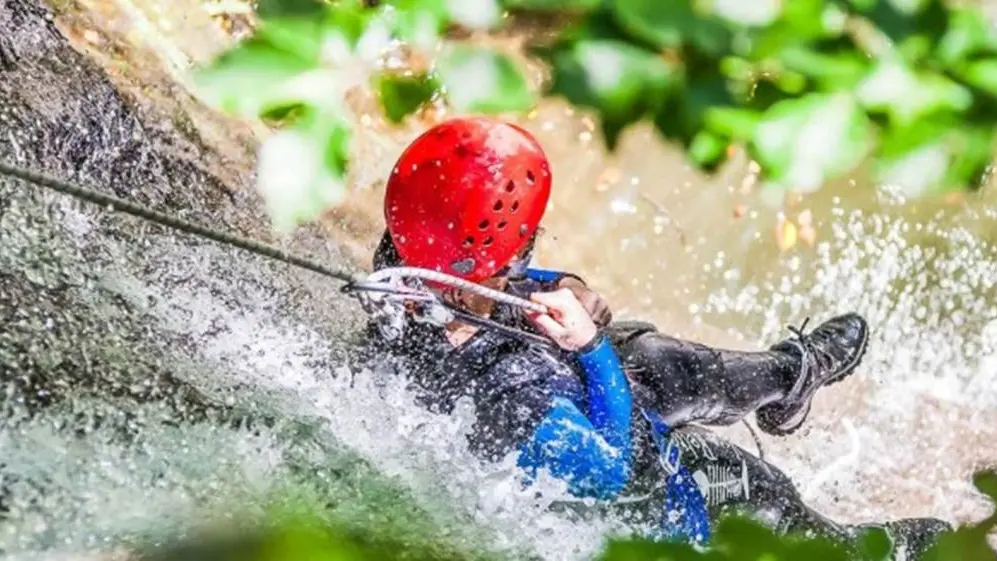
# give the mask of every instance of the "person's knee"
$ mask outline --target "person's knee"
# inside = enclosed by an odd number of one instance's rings
[[[645,367],[676,364],[681,361],[680,346],[677,341],[656,331],[643,331],[627,339],[619,350],[622,356],[632,357],[633,361]]]
[[[614,321],[604,328],[604,331],[611,342],[617,349],[622,351],[637,338],[644,334],[648,333],[657,332],[657,328],[654,324],[647,322],[635,320],[624,320],[622,321]]]

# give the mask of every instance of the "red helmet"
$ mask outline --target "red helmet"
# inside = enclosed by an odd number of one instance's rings
[[[384,211],[388,230],[404,264],[439,271],[477,282],[495,275],[531,240],[545,211],[551,188],[551,174],[548,161],[538,142],[530,133],[515,125],[488,118],[474,117],[448,120],[429,129],[410,144],[397,161],[387,184]]]

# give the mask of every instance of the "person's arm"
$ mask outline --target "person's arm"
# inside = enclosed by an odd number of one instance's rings
[[[609,499],[614,498],[624,489],[630,477],[632,457],[631,426],[632,399],[628,383],[615,350],[604,336],[599,333],[586,348],[578,349],[577,359],[584,370],[588,411],[587,417],[571,400],[559,397],[554,399],[547,413],[541,420],[529,440],[522,445],[519,463],[531,475],[535,475],[538,469],[545,468],[554,476],[566,481],[574,495]]]

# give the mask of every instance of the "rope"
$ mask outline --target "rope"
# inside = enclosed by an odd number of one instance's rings
[[[317,273],[321,275],[345,282],[355,281],[354,275],[344,269],[333,269],[307,259],[294,255],[274,246],[217,230],[168,215],[80,185],[0,162],[0,174],[16,178],[88,202],[106,207],[112,211],[119,211],[176,230],[228,245]]]
[[[763,446],[760,438],[754,428],[748,423],[746,419],[742,419],[742,424],[746,427],[750,434],[753,440],[757,450],[759,459],[765,461],[765,456]]]
[[[90,188],[19,167],[0,162],[0,174],[19,179],[88,202],[106,207],[112,211],[119,211],[179,231],[228,245],[317,273],[321,275],[349,283],[360,280],[344,269],[333,269],[287,252],[277,247],[180,219]],[[540,313],[546,313],[546,308],[542,305],[447,274],[413,267],[398,267],[380,270],[369,276],[367,280],[375,282],[388,280],[393,277],[408,277],[433,281],[459,288],[504,303]]]

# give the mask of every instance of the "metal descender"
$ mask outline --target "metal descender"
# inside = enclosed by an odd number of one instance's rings
[[[361,306],[371,318],[386,340],[395,340],[402,336],[406,322],[411,319],[417,322],[443,326],[455,320],[455,315],[438,297],[430,292],[417,280],[407,285],[403,276],[395,276],[384,278],[376,278],[372,275],[365,280],[349,283],[342,287],[342,291],[357,298]]]
[[[427,323],[441,327],[458,320],[482,328],[493,330],[526,343],[548,347],[555,346],[548,338],[499,323],[487,318],[465,312],[445,302],[426,287],[423,281],[427,280],[467,290],[500,302],[542,313],[547,311],[542,305],[439,272],[411,267],[386,268],[375,272],[362,281],[354,281],[343,286],[341,291],[357,298],[365,311],[372,319],[383,337],[388,340],[395,340],[402,336],[407,322]]]

